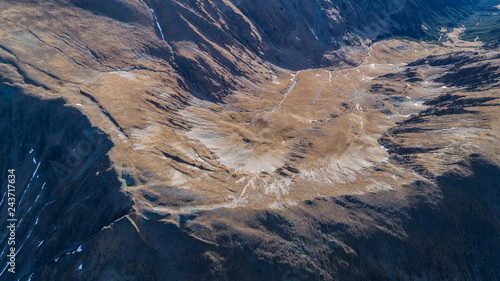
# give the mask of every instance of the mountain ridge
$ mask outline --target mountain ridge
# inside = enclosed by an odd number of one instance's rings
[[[384,32],[369,38],[360,31],[344,34],[348,25],[337,25],[339,44],[327,45],[335,29],[317,18],[341,15],[327,10],[329,4],[350,7],[374,7],[382,3],[402,6],[419,18],[412,5],[439,10],[451,1],[272,1],[252,6],[248,1],[149,1],[117,0],[104,3],[97,1],[1,1],[5,8],[0,11],[0,86],[2,170],[18,169],[19,195],[25,194],[17,212],[22,221],[16,234],[23,246],[18,255],[20,280],[186,280],[485,280],[499,275],[498,239],[500,232],[498,191],[500,139],[498,100],[500,54],[474,43],[449,42],[442,46],[418,40],[387,39],[368,42]],[[464,17],[474,1],[462,1]],[[365,8],[367,13],[377,12],[389,17],[384,9]],[[411,25],[425,34],[418,19]],[[443,8],[443,13],[456,14],[459,10]],[[3,204],[0,216],[5,223],[6,208]],[[2,273],[0,280],[11,280],[12,276]],[[364,20],[350,24],[364,26]],[[292,21],[298,27],[286,29]],[[283,17],[270,18],[279,11]]]

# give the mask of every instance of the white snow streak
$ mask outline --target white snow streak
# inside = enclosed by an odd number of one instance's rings
[[[41,163],[42,162],[39,162],[33,174],[31,179],[30,180],[30,181],[24,191],[19,201],[18,206],[20,206],[23,198],[30,185],[32,180],[35,176]]]
[[[314,31],[312,28],[309,28],[312,33],[317,41],[318,40],[319,40]]]
[[[100,64],[101,64],[101,63],[89,48],[87,46],[87,50],[89,53],[94,59],[94,60]]]
[[[163,32],[156,15],[155,11],[151,8],[150,9],[155,20],[157,26],[160,32],[162,39],[166,44],[165,38]]]
[[[296,77],[300,72],[301,71],[297,71],[295,74],[291,74],[291,76],[290,81],[293,82],[289,89],[288,90],[284,95],[282,99],[279,103],[279,104],[274,107],[271,111],[272,112],[273,112],[277,109],[281,107],[282,103],[283,103],[289,93],[293,90],[297,83]]]
[[[173,52],[174,50],[170,44],[166,41],[164,34],[157,17],[155,12],[152,7],[150,9],[155,20],[157,26],[160,32],[162,40],[170,47]]]
[[[1,207],[3,203],[5,198],[6,198],[7,192],[8,191],[6,191],[3,196],[2,199],[1,203],[0,201],[0,205]]]

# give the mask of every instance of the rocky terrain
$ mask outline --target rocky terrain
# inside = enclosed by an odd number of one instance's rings
[[[86,0],[16,1],[2,0],[0,12],[0,142],[2,178],[0,215],[2,227],[1,258],[7,261],[7,170],[16,169],[17,265],[15,274],[0,265],[0,280],[497,280],[500,276],[500,157],[500,53],[493,43],[462,41],[472,34],[469,27],[454,29],[464,20],[469,23],[482,11],[494,7],[495,1],[395,1],[251,1],[207,0],[194,1]],[[496,30],[481,24],[480,35],[489,39]]]

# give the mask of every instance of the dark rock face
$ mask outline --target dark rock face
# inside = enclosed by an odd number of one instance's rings
[[[34,271],[65,257],[72,258],[82,250],[76,251],[79,246],[111,222],[127,214],[132,203],[130,198],[120,190],[121,185],[106,154],[112,146],[111,141],[102,133],[90,125],[89,120],[75,109],[65,106],[63,100],[42,100],[23,94],[21,89],[4,84],[0,86],[1,132],[0,140],[2,157],[0,163],[2,174],[6,175],[8,169],[16,169],[16,217],[18,221],[16,240],[18,270],[14,276],[25,279]],[[6,230],[7,216],[7,204],[2,204],[1,214],[2,228]],[[2,178],[1,197],[6,201],[7,177]],[[2,240],[6,239],[8,232],[2,230]],[[4,244],[2,251],[8,246]]]
[[[497,66],[493,66],[486,64],[474,66],[468,67],[463,67],[458,69],[454,72],[445,75],[436,81],[443,82],[448,86],[465,87],[470,91],[476,90],[482,86],[486,84],[491,84],[500,82],[500,74],[496,71],[500,68]]]
[[[499,197],[497,182],[500,176],[500,168],[475,157],[470,164],[472,175],[466,176],[450,173],[437,179],[437,186],[417,182],[407,188],[415,191],[405,200],[412,203],[410,207],[399,201],[389,192],[371,196],[345,196],[337,198],[320,199],[309,202],[294,211],[297,221],[290,219],[290,214],[282,215],[278,212],[265,212],[255,218],[247,217],[254,229],[267,233],[272,233],[272,242],[265,241],[257,236],[248,236],[228,226],[219,230],[217,235],[221,245],[234,245],[233,249],[227,246],[217,251],[225,258],[228,272],[223,275],[215,275],[206,280],[427,280],[490,280],[498,275],[499,241],[491,238],[499,235]],[[323,215],[310,225],[305,218],[311,215],[316,217],[319,213]],[[286,261],[279,258],[284,250],[289,255]],[[346,217],[352,220],[348,223],[344,221]]]
[[[425,257],[421,264],[429,267],[434,276],[427,275],[429,279],[487,280],[494,280],[500,273],[498,268],[500,255],[498,249],[500,249],[499,241],[492,237],[498,237],[500,231],[498,218],[500,213],[499,202],[499,188],[497,183],[500,176],[500,168],[484,161],[477,155],[471,159],[472,176],[465,176],[452,173],[437,178],[438,185],[441,190],[443,199],[438,208],[428,215],[421,209],[417,211],[416,220],[421,224],[412,222],[408,225],[412,230],[407,232],[413,235],[409,238],[421,241],[422,245],[416,245],[417,255]],[[442,258],[442,265],[431,258],[432,256]],[[421,229],[421,236],[417,231],[413,231],[413,227]]]
[[[192,220],[180,228],[166,222],[146,220],[133,216],[116,221],[82,246],[88,251],[101,253],[98,262],[88,253],[75,260],[65,256],[57,263],[51,263],[34,276],[50,280],[60,271],[64,279],[86,280],[90,278],[98,280],[120,279],[135,280],[395,280],[492,280],[498,275],[499,247],[500,221],[499,191],[497,183],[500,178],[500,169],[475,154],[467,165],[471,173],[467,175],[451,173],[438,177],[435,185],[418,181],[406,187],[412,193],[402,202],[390,191],[368,196],[343,196],[336,198],[316,198],[288,211],[263,211],[244,215],[246,229],[226,223],[223,217],[231,214],[208,213],[202,215],[214,217],[210,230]],[[211,238],[218,246],[199,239],[209,232],[216,236]],[[77,264],[83,264],[84,270],[76,271]],[[100,272],[96,278],[92,272]],[[238,214],[231,217],[237,220]]]
[[[278,66],[294,70],[326,66],[338,65],[340,58],[332,52],[346,45],[361,45],[365,39],[387,38],[393,36],[407,36],[415,38],[437,39],[439,27],[452,26],[472,12],[478,0],[444,1],[419,0],[415,1],[398,0],[356,1],[325,1],[321,0],[297,1],[225,1],[219,0],[185,1],[174,0],[162,1],[153,0],[147,1],[119,0],[106,2],[83,0],[69,1],[84,9],[130,24],[140,26],[155,25],[155,15],[159,25],[155,27],[157,36],[169,45],[165,50],[158,50],[156,46],[150,46],[150,52],[155,55],[174,62],[179,72],[192,84],[194,92],[200,92],[209,99],[220,102],[230,93],[229,89],[237,83],[234,77],[251,75],[248,60],[256,60],[257,65],[267,61]],[[194,55],[185,56],[186,51]],[[149,9],[154,9],[154,16]]]
[[[339,203],[345,206],[350,212],[367,214],[370,219],[378,220],[388,216],[393,221],[401,220],[402,236],[397,235],[393,225],[389,222],[380,224],[381,229],[375,231],[368,236],[358,235],[352,230],[340,231],[341,241],[355,249],[356,253],[350,255],[349,266],[340,268],[342,280],[387,280],[391,279],[404,280],[490,280],[498,275],[498,257],[499,241],[490,237],[499,237],[499,222],[498,187],[495,183],[500,175],[500,168],[475,157],[471,162],[472,175],[466,176],[451,173],[437,178],[437,186],[430,186],[417,182],[411,188],[416,190],[407,200],[417,203],[409,208],[397,206],[395,201],[383,207],[366,197],[340,199]],[[335,224],[328,227],[333,229]]]
[[[56,279],[65,280],[145,280],[204,280],[196,278],[216,268],[213,264],[202,258],[209,251],[211,245],[190,236],[178,228],[176,224],[139,219],[132,215],[131,218],[122,217],[86,241],[82,246],[84,252],[70,256],[63,256],[57,263],[53,262],[47,265],[34,276],[43,280],[52,280]],[[77,268],[82,265],[81,269]]]
[[[451,54],[447,56],[432,56],[418,60],[407,65],[410,66],[419,66],[423,65],[436,66],[445,66],[454,65],[455,67],[459,67],[474,61],[474,56],[476,56],[479,54],[476,52],[459,52],[457,53]]]
[[[336,49],[342,44],[358,44],[360,39],[355,36],[371,39],[392,35],[407,36],[418,38],[437,38],[437,29],[441,26],[447,26],[468,15],[477,1],[466,0],[460,1],[400,1],[396,0],[386,1],[312,1],[236,1],[230,4],[223,1],[151,1],[147,3],[157,11],[167,41],[177,41],[191,39],[201,48],[209,48],[210,40],[227,50],[229,46],[247,49],[264,60],[293,69],[306,67],[332,65],[335,61],[329,61],[323,56],[326,52]],[[186,32],[191,29],[182,26],[189,23],[197,27],[201,34]],[[226,23],[223,27],[219,27],[218,22]],[[224,66],[234,69],[222,62]]]
[[[443,150],[443,145],[427,142],[424,133],[445,128],[453,118],[479,123],[471,129],[494,127],[481,109],[498,107],[494,93],[471,95],[450,93],[425,101],[423,110],[390,128],[378,141],[389,153],[389,163],[420,179],[399,186],[357,195],[322,196],[310,195],[285,208],[256,209],[242,205],[231,208],[203,205],[205,198],[186,189],[157,184],[157,194],[147,189],[148,179],[136,177],[132,167],[117,173],[108,155],[112,148],[121,145],[93,126],[84,115],[61,100],[43,100],[29,95],[26,89],[43,89],[50,93],[62,88],[62,80],[46,71],[44,81],[29,75],[30,64],[20,63],[15,51],[0,43],[1,65],[15,74],[0,76],[0,169],[4,176],[8,169],[16,169],[19,227],[17,231],[19,271],[14,275],[0,275],[0,280],[275,280],[495,280],[500,274],[500,213],[499,196],[500,166],[489,161],[484,152],[439,156],[455,168],[439,174],[429,168],[427,156]],[[291,69],[334,64],[335,60],[324,55],[342,45],[358,45],[361,39],[398,35],[432,38],[437,26],[451,24],[453,17],[462,17],[471,12],[474,1],[396,1],[221,1],[153,1],[115,0],[107,2],[76,0],[52,2],[70,9],[85,10],[106,18],[105,24],[115,21],[141,30],[154,29],[158,38],[141,41],[137,53],[145,52],[176,70],[180,85],[212,101],[220,101],[236,83],[236,76],[251,77],[254,71],[269,71],[263,64],[268,62]],[[475,52],[430,57],[408,64],[407,71],[378,76],[378,82],[418,83],[426,81],[416,67],[441,66],[445,73],[434,81],[471,90],[495,89],[499,79],[497,65],[482,61]],[[79,46],[88,59],[104,72],[114,72],[129,78],[137,73],[122,71],[121,52],[92,51],[85,45]],[[280,166],[273,172],[291,181],[304,171],[289,164],[302,161],[316,148],[307,137],[296,143],[289,163]],[[210,175],[217,167],[181,153],[159,150],[158,156],[193,170]],[[101,103],[102,93],[79,90],[74,94],[83,97],[130,141],[134,137],[120,129],[118,116],[110,113]],[[390,86],[375,84],[366,92],[383,95],[382,100],[397,108],[407,102],[407,96],[397,96]],[[150,103],[164,114],[191,106],[189,99],[172,96],[160,103],[151,98]],[[341,102],[342,110],[328,115],[334,122],[346,114],[366,114],[352,104]],[[166,128],[189,129],[190,121],[168,121],[169,117],[163,116]],[[1,241],[6,239],[7,205],[1,205]],[[6,180],[3,176],[0,193],[5,201]],[[82,64],[77,56],[66,55],[74,64]],[[230,184],[237,174],[226,168]],[[67,82],[72,91],[80,79]],[[135,203],[124,190],[135,192]],[[67,34],[64,42],[79,42]],[[59,47],[50,47],[52,51],[63,53]],[[137,62],[131,59],[125,66],[132,66]],[[0,251],[8,251],[4,243]]]
[[[435,80],[443,83],[449,87],[455,87],[464,88],[470,91],[475,91],[485,86],[490,86],[499,82],[500,75],[497,71],[499,66],[495,65],[491,65],[483,60],[486,59],[476,52],[460,52],[442,56],[438,56],[430,57],[413,62],[408,66],[420,66],[424,65],[435,66],[440,66],[449,68],[453,70]]]

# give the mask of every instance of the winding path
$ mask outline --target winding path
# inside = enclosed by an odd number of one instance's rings
[[[288,96],[295,87],[297,83],[297,78],[298,74],[302,71],[307,71],[312,69],[307,69],[303,70],[298,70],[295,74],[291,74],[290,80],[292,84],[285,93],[283,97],[277,105],[273,107],[258,109],[252,112],[257,115],[251,120],[251,125],[249,130],[255,126],[255,120],[263,114],[266,113],[272,113],[276,110],[281,107],[283,103]],[[338,72],[339,73],[343,71],[352,69],[356,69],[368,63],[374,49],[374,47],[377,43],[369,46],[369,50],[367,54],[362,63],[356,66],[352,66],[347,68],[331,71],[328,70],[329,76],[329,83],[333,88],[332,79],[332,72],[334,73]]]

